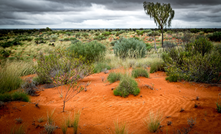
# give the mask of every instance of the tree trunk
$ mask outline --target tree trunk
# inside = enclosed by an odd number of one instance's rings
[[[163,43],[163,27],[161,27],[162,39],[162,48],[164,48]]]
[[[65,105],[65,99],[63,102],[63,111],[64,113]]]

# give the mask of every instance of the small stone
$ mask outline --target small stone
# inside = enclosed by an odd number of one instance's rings
[[[139,96],[142,97],[142,95]]]
[[[167,124],[168,126],[172,124],[172,121],[168,121]]]
[[[114,86],[113,88],[110,89],[113,90],[114,90]]]

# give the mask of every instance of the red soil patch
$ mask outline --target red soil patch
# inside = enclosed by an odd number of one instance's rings
[[[211,86],[207,84],[192,83],[183,81],[181,82],[172,83],[165,80],[166,75],[162,72],[158,72],[150,75],[150,78],[139,77],[135,80],[139,83],[139,87],[141,91],[138,96],[129,95],[129,97],[125,98],[113,95],[113,91],[110,89],[118,86],[119,82],[111,84],[102,81],[102,77],[106,80],[108,74],[100,73],[91,75],[78,82],[84,84],[91,81],[91,84],[87,87],[88,91],[83,91],[66,103],[65,112],[62,112],[63,104],[57,89],[55,88],[49,88],[39,92],[39,96],[35,97],[31,97],[31,102],[10,102],[6,104],[6,106],[0,109],[0,122],[1,128],[0,133],[4,134],[9,132],[15,126],[17,126],[15,119],[20,117],[23,121],[23,123],[28,133],[33,134],[43,133],[44,129],[36,126],[44,126],[47,122],[38,123],[38,119],[42,117],[46,119],[47,113],[52,111],[55,109],[54,115],[55,125],[60,127],[65,118],[71,113],[72,116],[75,111],[81,110],[81,113],[78,133],[87,134],[101,134],[114,129],[114,120],[122,123],[126,122],[128,127],[128,132],[138,134],[150,133],[146,128],[143,122],[143,119],[149,116],[149,112],[152,111],[156,113],[159,110],[162,114],[163,120],[161,123],[163,126],[160,133],[172,133],[177,132],[177,130],[188,126],[187,119],[190,118],[196,119],[196,123],[190,133],[221,133],[220,124],[221,126],[221,114],[217,113],[215,104],[218,98],[218,94],[221,92],[221,88],[217,86]],[[63,133],[59,127],[54,133]],[[154,90],[149,89],[146,85],[154,86]],[[68,134],[73,132],[72,128],[68,128]],[[172,121],[172,125],[167,126],[168,121]],[[35,103],[39,103],[39,108],[35,107]],[[200,106],[198,108],[194,108],[195,103]],[[195,100],[198,95],[199,100]],[[182,107],[184,111],[180,112]]]

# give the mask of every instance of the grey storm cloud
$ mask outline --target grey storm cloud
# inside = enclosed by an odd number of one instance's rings
[[[143,7],[143,0],[36,0],[32,1],[28,0],[0,0],[0,28],[4,28],[4,26],[10,27],[10,25],[16,26],[23,25],[33,25],[33,27],[39,25],[53,25],[55,28],[57,24],[58,25],[63,26],[61,25],[80,27],[94,27],[98,26],[123,27],[143,27],[147,26],[156,27],[156,26],[151,18],[145,14]],[[151,2],[170,3],[172,7],[175,11],[175,16],[172,22],[172,27],[174,23],[180,23],[185,24],[185,26],[212,27],[221,27],[221,15],[221,0],[166,0],[162,0],[154,1],[149,1]],[[197,22],[206,22],[202,25],[196,25]]]

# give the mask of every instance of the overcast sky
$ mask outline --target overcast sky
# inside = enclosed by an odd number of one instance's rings
[[[155,24],[153,19],[146,15],[143,8],[143,4],[144,0],[0,0],[0,28],[44,28],[48,27],[53,28],[157,28],[156,24]],[[171,28],[221,28],[221,0],[163,0],[153,1],[151,2],[170,3],[175,12],[175,16],[172,22]]]

